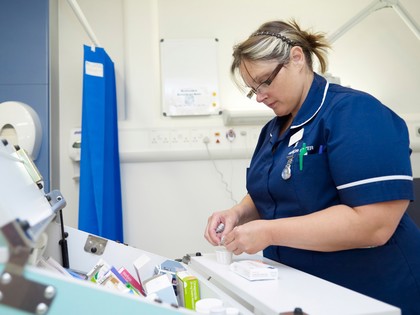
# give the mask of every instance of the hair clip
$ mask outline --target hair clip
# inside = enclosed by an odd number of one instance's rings
[[[284,42],[292,46],[296,45],[295,44],[293,41],[283,35],[279,33],[274,33],[266,31],[257,31],[251,35],[252,37],[257,36],[272,36],[280,39]]]

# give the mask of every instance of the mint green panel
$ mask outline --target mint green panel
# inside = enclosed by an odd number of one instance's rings
[[[78,314],[101,315],[132,314],[159,315],[182,314],[191,314],[193,313],[185,309],[177,309],[167,304],[160,304],[153,302],[146,301],[144,298],[134,297],[127,294],[120,294],[94,286],[89,283],[83,283],[83,280],[58,278],[39,272],[34,268],[26,268],[25,274],[25,278],[41,283],[54,286],[57,292],[49,310],[46,315],[71,315]],[[28,313],[0,304],[0,314],[5,315],[28,315]],[[0,273],[4,268],[4,264],[0,264]],[[25,294],[22,292],[16,292],[16,294]]]

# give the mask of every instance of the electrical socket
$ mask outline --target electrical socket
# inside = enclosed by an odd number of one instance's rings
[[[170,133],[166,131],[158,130],[152,130],[150,133],[150,144],[153,145],[162,146],[160,145],[166,146],[170,144]]]

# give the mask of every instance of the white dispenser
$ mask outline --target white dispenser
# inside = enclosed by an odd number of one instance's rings
[[[15,101],[7,101],[0,104],[0,138],[4,138],[14,145],[18,145],[25,150],[32,160],[36,160],[38,156],[42,138],[42,129],[39,117],[33,108],[24,103]]]

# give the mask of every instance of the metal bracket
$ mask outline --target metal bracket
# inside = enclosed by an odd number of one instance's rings
[[[35,314],[46,314],[55,296],[56,290],[53,286],[45,285],[26,279],[22,276],[18,275],[13,275],[7,272],[3,272],[0,278],[0,303],[20,310]]]
[[[329,37],[329,42],[332,43],[334,42],[345,33],[372,13],[381,9],[386,8],[392,8],[399,16],[416,37],[420,40],[420,28],[416,21],[411,17],[409,13],[399,2],[399,0],[372,0],[374,1],[370,4],[342,26],[335,32]]]
[[[99,256],[103,254],[106,247],[107,241],[108,240],[93,235],[89,235],[86,241],[84,248],[85,251]]]
[[[32,248],[25,242],[25,238],[20,222],[14,221],[4,225],[1,229],[2,233],[9,243],[9,259],[0,278],[0,303],[14,308],[35,314],[46,314],[55,296],[56,290],[53,286],[43,284],[27,279],[23,275],[24,267],[29,257]]]

